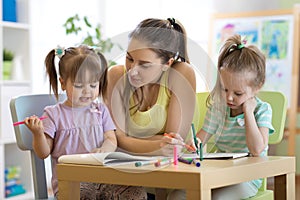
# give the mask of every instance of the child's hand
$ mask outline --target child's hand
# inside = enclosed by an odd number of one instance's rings
[[[30,130],[33,134],[37,135],[38,134],[44,134],[44,129],[42,121],[37,116],[33,115],[33,116],[28,117],[24,119],[25,124]]]
[[[246,113],[253,113],[256,107],[257,103],[255,97],[250,97],[250,98],[246,100],[243,104],[243,112]]]

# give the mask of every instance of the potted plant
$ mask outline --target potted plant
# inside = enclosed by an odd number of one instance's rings
[[[86,16],[82,17],[81,19],[77,13],[73,16],[68,18],[64,24],[63,25],[63,26],[66,30],[66,35],[73,34],[77,35],[81,35],[83,38],[81,42],[81,44],[85,44],[91,46],[95,46],[101,50],[99,51],[105,55],[105,53],[109,53],[114,46],[115,45],[119,46],[117,47],[121,49],[123,48],[119,45],[113,43],[110,38],[104,38],[102,33],[101,32],[101,26],[100,24],[92,25]],[[109,66],[116,64],[113,60],[109,60]]]
[[[14,54],[13,52],[9,50],[4,48],[3,51],[3,80],[7,80],[11,79],[12,66],[13,62]]]

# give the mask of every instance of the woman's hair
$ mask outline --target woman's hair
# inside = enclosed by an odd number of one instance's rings
[[[146,43],[147,47],[153,51],[157,54],[159,58],[162,58],[162,61],[167,63],[172,56],[176,60],[180,59],[181,61],[189,63],[189,60],[187,52],[187,41],[185,29],[181,23],[173,18],[169,18],[166,20],[153,18],[149,18],[140,22],[136,28],[129,34],[129,39],[135,39],[142,42]]]
[[[81,45],[77,47],[70,47],[66,49],[60,48],[54,49],[49,52],[45,59],[45,63],[47,75],[49,76],[50,90],[51,92],[51,87],[56,98],[58,98],[58,78],[57,71],[55,65],[55,56],[59,57],[58,67],[58,71],[59,75],[62,79],[66,81],[70,79],[72,83],[77,82],[84,83],[82,82],[89,83],[99,81],[99,95],[102,96],[107,84],[106,78],[107,74],[107,62],[103,54],[99,52],[95,49],[89,47],[85,45]],[[90,75],[89,80],[85,80],[87,71]]]
[[[244,74],[252,73],[250,77],[254,77],[248,79],[249,83],[253,88],[261,88],[265,82],[266,59],[264,55],[257,47],[253,45],[245,46],[246,41],[242,41],[241,36],[236,34],[227,39],[222,47],[220,51],[220,55],[219,55],[217,68],[218,68],[217,82],[214,89],[212,90],[210,98],[214,101],[216,95],[220,93],[220,80],[219,73],[221,69],[226,68],[231,72],[246,73]]]

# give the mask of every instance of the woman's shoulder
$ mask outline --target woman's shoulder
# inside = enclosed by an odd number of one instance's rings
[[[117,65],[109,67],[107,76],[108,84],[116,85],[115,84],[121,77],[123,77],[126,72],[125,67],[124,65]]]
[[[111,76],[120,76],[120,77],[124,75],[125,71],[125,66],[123,65],[115,65],[110,67],[109,67],[108,71],[108,75]]]

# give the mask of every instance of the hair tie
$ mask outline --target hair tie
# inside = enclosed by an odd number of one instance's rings
[[[176,23],[174,18],[167,18],[167,19],[170,23],[173,27]]]
[[[55,48],[55,56],[58,56],[60,60],[62,57],[62,56],[66,55],[65,54],[65,48],[63,47],[57,46],[57,48]]]
[[[241,50],[241,49],[245,47],[244,44],[239,44],[238,46],[237,44],[237,49]]]
[[[179,52],[177,51],[174,57],[174,60],[177,60],[179,57]]]
[[[239,49],[239,50],[245,47],[245,45],[247,42],[246,36],[242,36],[241,40],[242,42],[242,43],[237,45],[237,49]]]

